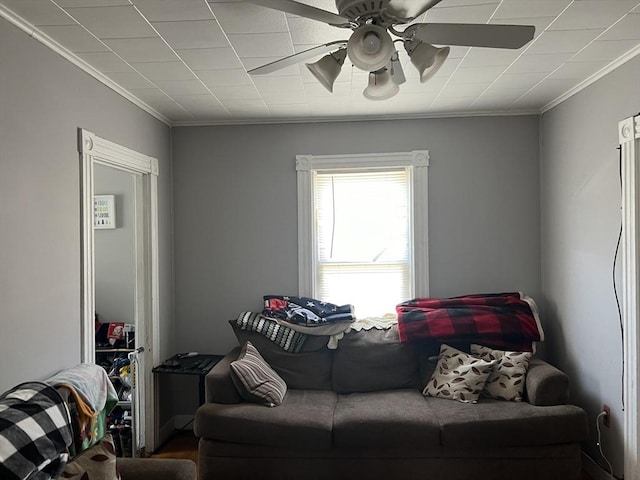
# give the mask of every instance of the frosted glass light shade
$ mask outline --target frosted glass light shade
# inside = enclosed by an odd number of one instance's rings
[[[369,83],[363,92],[363,95],[370,100],[384,100],[395,96],[399,91],[399,86],[393,82],[389,71],[387,68],[377,72],[371,72],[369,75]]]
[[[347,51],[350,61],[358,68],[364,71],[370,72],[379,70],[385,66],[389,61],[394,51],[393,41],[390,36],[384,28],[376,25],[366,25],[357,29],[350,37],[347,46]]]
[[[333,85],[340,72],[346,57],[346,50],[344,48],[325,56],[316,62],[312,64],[307,63],[306,66],[314,76],[329,92],[333,92]]]
[[[412,63],[416,68],[420,75],[420,79],[421,83],[425,83],[429,79],[435,75],[447,58],[450,51],[450,46],[439,48],[425,42],[405,42],[405,47]]]

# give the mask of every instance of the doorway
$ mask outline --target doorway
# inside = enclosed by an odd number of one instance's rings
[[[128,345],[131,372],[129,402],[132,415],[132,439],[134,456],[154,450],[156,445],[155,402],[152,367],[159,362],[159,333],[157,189],[158,164],[157,160],[104,139],[84,129],[78,129],[78,142],[81,164],[81,319],[82,362],[96,363],[96,317],[98,305],[105,315],[104,322],[118,322],[135,326],[135,345]],[[111,259],[103,259],[109,241],[120,243],[112,249],[111,255],[120,255]],[[122,285],[114,285],[114,274]],[[100,214],[96,207],[94,202],[100,203]],[[125,295],[114,301],[114,295]],[[98,285],[102,291],[97,294]]]
[[[624,338],[623,353],[625,369],[624,375],[624,478],[637,479],[640,465],[640,431],[638,409],[640,405],[640,391],[639,387],[640,377],[639,355],[640,343],[640,176],[640,115],[626,119],[619,123],[618,129],[621,152],[623,225],[622,248],[622,275],[623,279],[622,298],[622,311]]]

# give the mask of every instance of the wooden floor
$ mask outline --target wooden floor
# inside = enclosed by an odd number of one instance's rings
[[[190,459],[197,463],[198,438],[189,430],[182,431],[176,431],[168,441],[158,449],[157,453],[150,455],[154,458],[167,458]]]
[[[198,438],[194,436],[193,432],[188,430],[176,431],[168,441],[164,445],[159,448],[157,453],[152,455],[153,458],[167,458],[192,459],[197,465],[197,458]],[[587,474],[583,472],[582,480],[592,480]]]

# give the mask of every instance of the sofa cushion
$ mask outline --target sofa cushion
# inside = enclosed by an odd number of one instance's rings
[[[206,403],[196,411],[195,432],[197,436],[209,438],[215,440],[265,446],[312,449],[329,449],[331,445],[331,435],[334,411],[337,396],[334,392],[314,390],[289,390],[282,404],[276,408],[269,408],[255,403],[223,404]]]
[[[481,395],[493,398],[511,401],[522,401],[525,383],[525,379],[527,370],[532,354],[531,352],[521,352],[494,350],[488,347],[474,344],[470,346],[471,354],[480,358],[486,361],[497,361],[485,384]]]
[[[588,426],[585,412],[577,406],[567,405],[537,407],[525,402],[509,402],[495,399],[483,398],[476,404],[465,404],[437,398],[428,398],[427,402],[441,425],[441,442],[444,447],[457,448],[518,447],[558,444],[578,442],[588,438]]]
[[[443,344],[440,351],[438,362],[431,378],[422,393],[427,396],[444,398],[467,403],[476,403],[482,391],[488,377],[497,361],[486,361],[475,357],[447,345]]]
[[[233,321],[229,321],[236,336],[242,346],[249,340],[256,347],[262,356],[286,383],[289,389],[331,390],[331,378],[332,352],[325,347],[329,337],[316,337],[309,335],[301,352],[291,353],[286,351],[263,335],[259,333],[240,329]]]
[[[241,396],[246,400],[266,404],[270,406],[276,406],[281,404],[287,390],[287,385],[282,379],[268,364],[263,358],[255,347],[250,342],[246,342],[239,355],[238,359],[230,363],[232,380],[236,386]]]
[[[332,386],[334,391],[345,394],[349,393],[411,388],[418,388],[420,382],[417,351],[414,346],[400,343],[396,325],[386,330],[375,329],[358,331],[353,331],[345,335],[338,343],[338,347],[334,353],[332,373]]]
[[[437,418],[431,410],[428,403],[418,390],[389,390],[385,391],[339,395],[334,417],[333,438],[335,446],[349,448],[374,447],[395,448],[400,447],[413,448],[419,445],[421,448],[436,447],[440,444],[440,426]]]

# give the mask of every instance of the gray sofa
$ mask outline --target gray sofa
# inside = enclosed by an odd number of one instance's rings
[[[565,374],[540,359],[532,359],[526,378],[525,402],[511,402],[483,398],[475,405],[445,399],[425,397],[421,393],[435,366],[433,355],[437,355],[438,345],[408,345],[399,343],[396,329],[353,332],[344,336],[336,350],[327,350],[324,337],[310,337],[300,353],[288,353],[260,334],[238,330],[232,323],[241,346],[248,339],[287,383],[288,390],[282,405],[272,408],[242,400],[231,379],[230,363],[237,358],[240,348],[233,349],[206,377],[207,402],[198,409],[194,427],[199,443],[199,480],[223,479],[388,479],[392,478],[465,480],[470,478],[571,480],[581,478],[580,442],[588,437],[587,419],[584,410],[568,404],[569,381]]]

